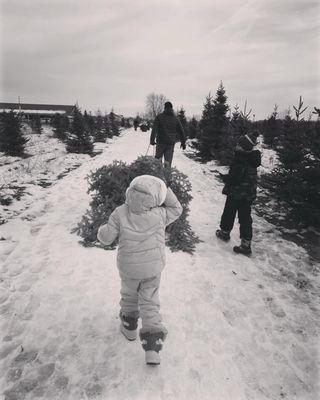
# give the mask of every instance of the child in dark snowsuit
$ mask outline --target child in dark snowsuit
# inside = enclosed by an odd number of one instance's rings
[[[222,192],[227,196],[223,213],[221,218],[220,227],[216,232],[217,237],[222,240],[226,241],[230,241],[230,233],[234,225],[235,218],[237,213],[239,218],[241,244],[233,248],[234,252],[250,256],[252,253],[251,248],[252,230],[251,206],[256,197],[257,183],[257,169],[261,164],[261,154],[259,150],[253,150],[258,135],[254,134],[242,136],[239,140],[235,150],[235,155],[227,175],[222,175],[225,185]]]

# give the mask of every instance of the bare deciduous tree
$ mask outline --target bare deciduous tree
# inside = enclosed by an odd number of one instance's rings
[[[153,120],[156,116],[158,114],[162,112],[164,108],[164,104],[167,100],[167,98],[162,94],[157,94],[153,92],[148,95],[146,101],[146,117]]]

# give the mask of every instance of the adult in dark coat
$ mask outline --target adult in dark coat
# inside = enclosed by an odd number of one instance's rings
[[[237,213],[239,218],[241,244],[233,249],[236,253],[251,255],[252,225],[251,206],[256,197],[257,185],[257,169],[261,164],[261,154],[259,150],[254,150],[257,134],[241,136],[235,150],[234,158],[230,166],[228,175],[221,175],[225,184],[222,193],[227,196],[220,224],[220,229],[216,231],[217,237],[225,241],[230,241],[230,233],[233,227],[236,215]]]
[[[181,142],[181,148],[184,149],[186,148],[186,140],[184,131],[182,126],[178,118],[174,113],[172,103],[167,101],[164,106],[164,111],[155,118],[150,138],[150,145],[156,145],[156,150],[155,157],[158,159],[162,159],[164,156],[165,164],[171,166],[174,151],[175,143],[179,141]]]

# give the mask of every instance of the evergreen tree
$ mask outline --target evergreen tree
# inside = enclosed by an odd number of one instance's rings
[[[20,118],[12,111],[8,113],[4,113],[0,114],[0,151],[5,153],[6,155],[15,156],[22,156],[24,152],[24,147],[28,140],[24,137],[22,132]]]
[[[303,109],[303,103],[300,97],[299,105],[295,108],[296,119],[292,119],[289,112],[282,122],[281,134],[279,138],[279,144],[277,147],[280,165],[273,170],[271,174],[263,177],[263,183],[267,182],[267,187],[271,192],[276,194],[276,198],[280,199],[285,206],[287,213],[287,220],[293,220],[296,224],[307,226],[311,225],[320,228],[320,157],[319,142],[320,126],[310,120],[306,121],[301,118],[302,114],[307,108]],[[318,136],[318,144],[313,140]]]
[[[100,112],[98,112],[95,123],[95,127],[94,131],[95,133],[94,138],[95,142],[105,142],[107,138],[107,136],[104,121]]]
[[[110,125],[110,129],[112,133],[112,136],[119,136],[120,132],[119,122],[118,122],[115,114],[113,110],[114,109],[112,109],[108,117],[109,117]]]
[[[87,132],[92,136],[96,135],[95,134],[95,120],[91,113],[87,113],[86,109],[83,115],[84,123],[85,123]]]
[[[306,151],[305,145],[306,143],[306,137],[305,132],[302,128],[302,124],[292,119],[288,113],[285,118],[282,124],[282,130],[281,135],[279,141],[279,150],[278,148],[279,159],[284,169],[292,171],[296,170],[298,166],[304,159]]]
[[[230,124],[232,134],[236,140],[238,138],[242,135],[245,135],[250,129],[251,131],[251,124],[249,118],[249,116],[251,112],[251,110],[249,110],[249,114],[246,110],[246,101],[245,103],[244,110],[240,112],[240,108],[238,104],[237,103],[235,107],[231,117]]]
[[[126,118],[125,121],[125,127],[128,128],[132,127],[131,119],[130,118]]]
[[[89,115],[86,110],[85,110],[83,114],[83,118],[86,125],[87,124],[88,127],[89,125],[88,123]]]
[[[189,129],[187,120],[185,115],[185,111],[183,107],[181,107],[177,115],[184,130],[186,138],[190,137],[189,136]]]
[[[193,116],[190,121],[189,120],[188,127],[189,136],[192,140],[193,139],[198,137],[199,129],[199,124],[197,119]]]
[[[201,130],[203,130],[207,127],[211,125],[212,125],[214,118],[213,98],[211,94],[211,92],[210,91],[206,98],[206,100],[204,104],[204,107],[202,112],[202,116],[200,122],[200,126]]]
[[[230,125],[230,129],[234,137],[238,137],[242,134],[243,128],[242,126],[243,124],[240,111],[239,110],[239,106],[240,105],[236,104],[232,113],[231,112]]]
[[[216,95],[216,96],[213,102],[214,112],[214,121],[215,123],[219,128],[222,134],[223,133],[223,129],[228,125],[228,120],[227,113],[229,109],[229,107],[227,104],[227,97],[225,93],[225,89],[222,82],[220,82],[220,84],[217,90]]]
[[[42,134],[43,130],[42,127],[41,118],[39,114],[36,114],[34,117],[33,124],[32,122],[33,133],[38,134]]]
[[[124,202],[126,190],[134,177],[146,174],[156,176],[166,182],[170,179],[170,184],[179,201],[183,207],[183,212],[178,221],[173,222],[166,230],[167,236],[166,244],[174,251],[181,250],[192,254],[195,249],[195,244],[199,243],[199,239],[192,230],[188,221],[188,216],[190,211],[189,204],[192,198],[191,193],[191,185],[186,175],[174,168],[169,171],[163,167],[161,161],[151,157],[140,157],[129,165],[121,161],[113,161],[113,163],[102,167],[93,172],[88,177],[89,186],[88,193],[92,193],[92,200],[90,204],[90,208],[83,217],[78,226],[78,232],[83,239],[83,245],[88,246],[96,245],[101,247],[101,245],[97,240],[97,232],[99,227],[107,221],[109,216],[115,208]],[[115,248],[113,244],[110,248]]]
[[[54,134],[55,137],[63,141],[67,139],[67,133],[69,129],[69,121],[68,117],[60,114],[55,114],[52,119],[51,123],[53,128]]]
[[[113,136],[113,132],[112,134],[110,122],[108,115],[105,115],[103,118],[103,124],[105,132],[107,138],[112,138]]]
[[[70,134],[66,142],[66,148],[68,152],[79,153],[92,154],[93,150],[93,144],[82,114],[80,110],[77,106],[74,112],[73,119],[70,130]]]
[[[243,110],[242,109],[239,113],[239,107],[232,115],[232,123],[233,127],[232,134],[237,138],[242,135],[244,135],[248,133],[253,130],[254,130],[254,123],[251,122],[250,117],[252,111],[251,107],[248,111],[247,108],[247,101],[246,99]]]
[[[227,97],[225,93],[225,89],[222,82],[221,82],[217,90],[216,95],[213,101],[211,95],[207,96],[200,124],[201,131],[199,139],[200,149],[200,153],[203,158],[208,160],[214,158],[219,159],[222,163],[226,163],[224,147],[230,138],[229,120],[227,114],[229,107],[227,104]]]
[[[212,155],[210,150],[211,148],[211,140],[210,129],[213,125],[214,121],[214,115],[213,98],[210,91],[206,98],[206,99],[202,113],[202,117],[199,124],[200,130],[198,145],[200,156],[205,159],[211,159]]]
[[[272,113],[269,118],[265,121],[264,120],[263,129],[263,134],[264,142],[265,144],[271,146],[269,147],[275,148],[275,146],[280,135],[280,131],[281,127],[280,121],[277,119],[278,113],[278,107],[275,103],[274,109]]]
[[[312,132],[309,136],[309,146],[312,152],[315,156],[316,158],[320,159],[320,110],[315,107],[315,111],[312,113],[317,115],[317,120],[312,124],[313,126]]]
[[[236,125],[240,119],[241,115],[239,110],[239,106],[237,103],[234,107],[234,111],[232,113],[231,122],[235,124]]]

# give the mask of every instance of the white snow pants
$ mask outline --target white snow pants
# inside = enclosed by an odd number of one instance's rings
[[[154,277],[146,279],[133,279],[125,277],[121,275],[121,290],[120,292],[121,296],[120,305],[122,314],[127,316],[138,317],[140,316],[142,320],[142,326],[141,333],[146,332],[156,332],[163,331],[166,335],[167,331],[162,322],[160,311],[159,288],[160,284],[161,274]]]

